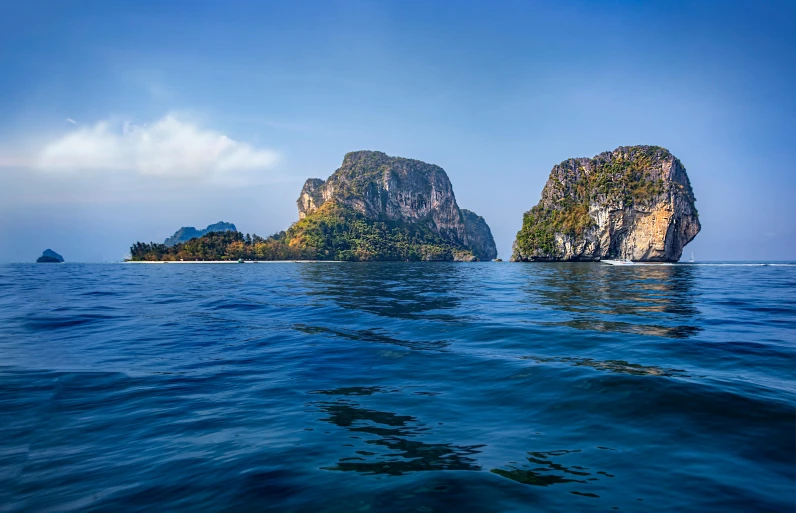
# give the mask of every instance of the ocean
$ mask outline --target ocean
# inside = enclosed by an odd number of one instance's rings
[[[796,266],[727,263],[614,267],[602,264],[424,263],[270,263],[231,265],[66,264],[0,265],[0,511],[278,511],[283,512],[606,511],[793,512],[796,505]]]

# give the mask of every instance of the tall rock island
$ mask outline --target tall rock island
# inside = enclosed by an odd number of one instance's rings
[[[524,214],[523,223],[514,243],[512,261],[595,261],[606,259],[659,262],[673,262],[680,259],[683,249],[701,229],[693,191],[684,166],[666,149],[655,146],[630,146],[599,154],[593,158],[571,158],[553,167],[538,204]]]
[[[389,156],[379,151],[359,151],[346,154],[342,164],[327,180],[307,179],[298,198],[299,221],[287,231],[288,244],[315,248],[322,258],[364,260],[491,260],[497,256],[496,246],[490,230],[483,218],[458,206],[447,174],[441,167],[416,160]]]

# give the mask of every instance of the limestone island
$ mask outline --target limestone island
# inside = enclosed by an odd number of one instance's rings
[[[61,255],[50,249],[43,250],[42,256],[39,257],[36,262],[39,263],[62,263],[65,261]]]
[[[201,237],[212,232],[238,231],[234,224],[221,221],[210,225],[203,229],[198,230],[194,227],[182,227],[164,241],[165,245],[170,247],[182,242],[186,242],[194,238]]]
[[[666,149],[655,146],[630,146],[603,153],[591,158],[571,158],[553,167],[538,204],[524,214],[522,227],[517,234],[513,247],[512,261],[597,261],[611,259],[641,262],[677,262],[680,258],[684,248],[701,229],[693,191],[685,167]]]
[[[378,151],[358,151],[346,154],[342,164],[327,180],[313,178],[306,181],[297,200],[299,220],[286,230],[266,238],[230,231],[214,231],[173,245],[137,242],[131,248],[131,261],[286,260],[395,261],[490,261],[498,255],[490,228],[483,218],[468,210],[458,208],[449,177],[441,167],[416,160],[390,156]]]

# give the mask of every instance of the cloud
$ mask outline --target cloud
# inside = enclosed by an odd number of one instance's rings
[[[91,126],[83,126],[43,146],[35,166],[43,171],[56,172],[107,171],[126,171],[154,177],[205,179],[216,179],[237,178],[239,183],[242,173],[268,169],[278,161],[278,154],[272,150],[254,148],[248,144],[234,140],[215,131],[201,128],[191,123],[182,121],[173,115],[168,115],[153,123],[144,125],[137,125],[127,122],[115,125],[108,121],[101,121]]]
[[[79,124],[74,120],[71,118],[66,118],[66,121],[74,125],[75,125]]]

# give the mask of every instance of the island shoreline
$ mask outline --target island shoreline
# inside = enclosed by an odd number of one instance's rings
[[[173,261],[169,260],[149,261],[137,261],[130,260],[122,263],[131,264],[230,264],[253,263],[340,263],[344,261],[326,260],[246,260],[242,261],[232,260],[222,260],[186,261]]]

